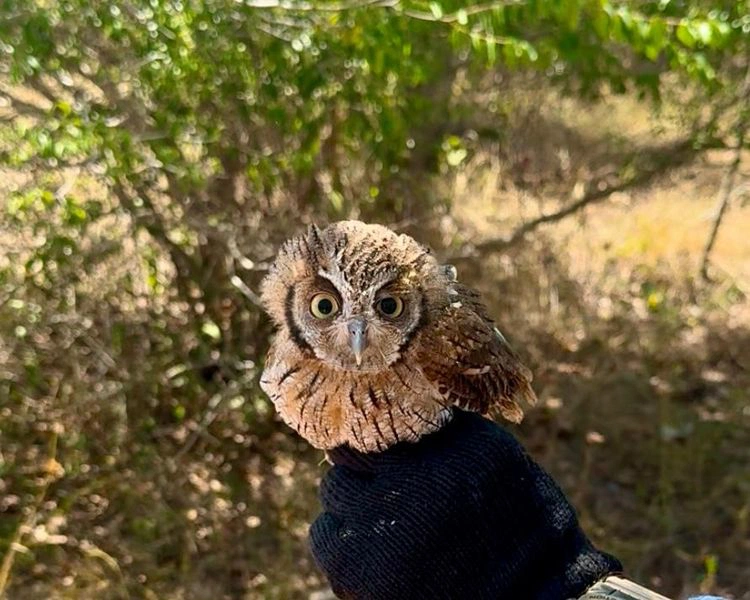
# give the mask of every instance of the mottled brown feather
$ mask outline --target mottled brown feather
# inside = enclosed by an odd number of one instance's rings
[[[496,407],[505,419],[519,423],[523,416],[520,403],[535,404],[536,397],[531,387],[532,374],[522,363],[496,328],[474,291],[457,283],[451,303],[437,315],[433,323],[423,331],[416,360],[421,364],[426,376],[437,385],[449,403],[482,413],[487,413]]]

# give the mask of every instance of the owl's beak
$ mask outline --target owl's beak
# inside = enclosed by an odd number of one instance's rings
[[[365,319],[361,317],[356,317],[350,321],[348,325],[349,341],[357,366],[361,366],[362,354],[367,345],[367,323]]]

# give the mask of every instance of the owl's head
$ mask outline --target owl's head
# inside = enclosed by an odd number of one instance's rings
[[[431,308],[447,299],[450,272],[441,267],[426,248],[407,235],[397,234],[383,226],[343,220],[321,230],[313,225],[302,235],[285,242],[262,285],[262,298],[265,306],[277,326],[302,350],[339,369],[357,371],[381,371],[399,358],[428,317]]]

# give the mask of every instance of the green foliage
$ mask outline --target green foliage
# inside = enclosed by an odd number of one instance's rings
[[[437,82],[465,59],[544,71],[571,89],[597,94],[605,84],[616,92],[633,85],[657,95],[664,73],[674,72],[713,90],[736,82],[730,60],[748,50],[749,11],[747,2],[732,2],[720,7],[664,1],[618,5],[605,1],[519,2],[464,5],[459,2],[387,2],[309,5],[279,2],[133,2],[123,5],[72,0],[51,2],[6,2],[0,28],[3,43],[2,66],[13,82],[29,84],[46,94],[49,105],[34,125],[17,126],[21,146],[5,155],[11,165],[42,159],[53,165],[94,159],[102,162],[109,179],[151,183],[165,172],[175,193],[204,189],[213,178],[229,176],[238,168],[254,194],[269,194],[323,168],[333,170],[332,190],[317,190],[308,197],[347,195],[339,171],[348,164],[339,154],[363,153],[376,166],[365,174],[373,186],[404,164],[411,154],[406,142],[439,99],[430,93]]]
[[[191,1],[108,3],[67,0],[50,2],[6,1],[0,23],[1,67],[12,83],[33,88],[40,103],[27,102],[8,91],[9,103],[28,118],[7,126],[3,161],[15,167],[97,166],[97,178],[120,198],[120,209],[136,214],[152,211],[154,195],[165,194],[172,200],[159,225],[144,216],[139,223],[152,234],[170,238],[178,227],[186,227],[174,244],[190,255],[199,237],[188,216],[221,230],[225,197],[240,207],[283,195],[298,203],[322,207],[331,216],[387,208],[386,194],[371,195],[367,190],[388,190],[419,152],[436,155],[441,141],[427,135],[451,94],[441,83],[463,65],[474,63],[480,71],[494,64],[543,72],[569,90],[589,94],[637,88],[658,98],[666,75],[674,73],[709,96],[737,85],[746,68],[732,58],[748,53],[749,3],[732,1],[722,6],[660,2],[614,4],[607,1],[503,2],[466,5],[460,2],[372,2],[330,3]],[[13,205],[29,201],[25,192]],[[391,210],[404,207],[392,199]]]

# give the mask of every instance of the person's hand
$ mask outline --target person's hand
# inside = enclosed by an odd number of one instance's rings
[[[496,424],[475,414],[457,410],[451,423],[416,443],[401,443],[379,454],[363,454],[349,448],[337,448],[328,454],[334,464],[321,483],[321,499],[324,511],[311,526],[310,534],[313,556],[328,578],[335,594],[341,598],[368,599],[457,599],[560,600],[577,597],[602,576],[622,570],[617,559],[595,549],[579,527],[576,514],[555,482],[530,458],[513,436]]]

